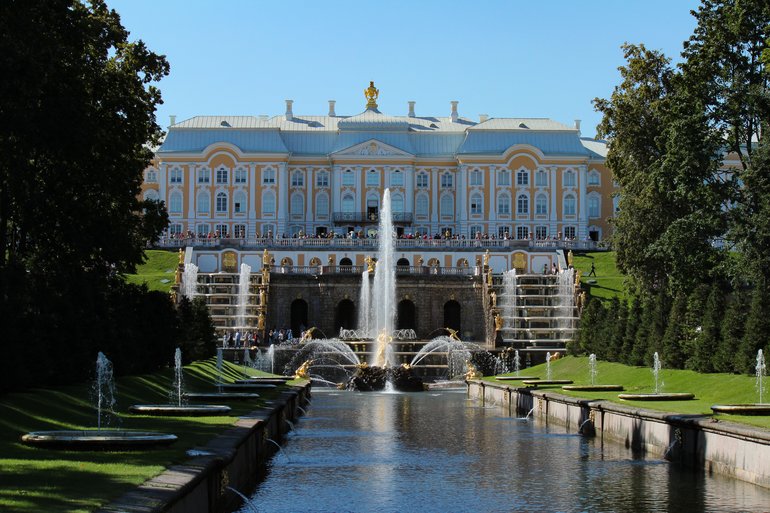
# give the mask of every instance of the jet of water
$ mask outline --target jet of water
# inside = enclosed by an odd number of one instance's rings
[[[660,378],[661,364],[658,352],[655,352],[653,358],[653,366],[652,371],[654,375],[655,385],[655,391],[654,389],[655,394],[658,394],[663,384],[662,380],[658,379]]]
[[[547,351],[546,358],[546,380],[551,380],[552,378],[551,363],[551,353]]]
[[[598,373],[596,355],[592,353],[589,357],[589,370],[591,385],[595,385],[596,377]]]
[[[169,401],[173,404],[176,402],[177,406],[181,406],[183,402],[184,392],[183,373],[181,349],[180,348],[176,348],[174,356],[174,379]]]
[[[766,375],[766,364],[762,349],[759,348],[756,361],[756,387],[758,391],[759,395],[759,403],[762,404],[763,402],[764,384],[764,378]]]
[[[110,418],[110,414],[114,413],[115,403],[115,388],[112,362],[100,351],[97,356],[96,367],[96,379],[94,385],[94,394],[96,398],[97,416],[97,429],[100,430],[102,426],[102,420],[104,415],[104,423],[108,425]]]
[[[518,350],[515,350],[514,357],[514,364],[515,376],[519,376],[520,369],[521,363],[520,355]]]

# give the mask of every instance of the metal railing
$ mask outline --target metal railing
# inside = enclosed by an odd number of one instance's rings
[[[334,223],[354,223],[358,224],[367,223],[378,223],[380,217],[379,213],[355,212],[334,212],[332,215],[332,219]],[[412,223],[413,219],[413,214],[404,212],[395,212],[390,215],[394,224]]]

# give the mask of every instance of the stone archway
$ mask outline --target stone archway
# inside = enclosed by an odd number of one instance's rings
[[[343,257],[339,262],[340,272],[352,272],[352,266],[353,264],[351,259],[346,257]]]
[[[334,323],[335,337],[341,328],[348,329],[356,329],[356,307],[352,300],[348,299],[342,299],[337,305],[335,312],[335,319]]]
[[[461,333],[461,307],[460,303],[453,299],[448,301],[444,305],[444,322],[443,327],[455,330],[459,333]]]
[[[299,337],[302,331],[310,327],[308,323],[308,303],[302,299],[296,299],[291,303],[290,310],[290,326],[294,336]]]
[[[417,331],[417,321],[415,303],[409,299],[404,299],[399,302],[397,306],[396,329],[412,329]]]

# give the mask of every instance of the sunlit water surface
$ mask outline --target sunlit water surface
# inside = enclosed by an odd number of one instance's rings
[[[707,476],[657,458],[637,459],[621,445],[582,437],[559,427],[505,417],[499,408],[486,408],[466,398],[464,390],[407,394],[326,392],[315,390],[312,403],[281,451],[272,460],[266,477],[242,512],[494,512],[629,512],[764,511],[770,509],[770,490],[720,476]]]

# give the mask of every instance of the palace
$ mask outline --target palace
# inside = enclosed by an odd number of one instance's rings
[[[327,116],[294,115],[293,100],[286,100],[286,113],[279,116],[198,116],[172,125],[151,166],[144,172],[143,197],[164,200],[170,217],[168,239],[183,237],[252,240],[263,238],[344,235],[368,236],[375,232],[384,188],[391,189],[393,217],[398,235],[466,239],[484,236],[495,239],[600,241],[609,235],[608,219],[614,214],[614,186],[610,171],[605,167],[606,143],[581,137],[579,120],[573,127],[544,118],[498,118],[481,115],[476,121],[459,115],[458,102],[452,101],[448,117],[419,116],[410,100],[407,115],[391,115],[379,112],[376,102],[379,92],[372,83],[365,93],[367,101],[364,112],[353,116],[337,115],[334,101],[330,101]]]

